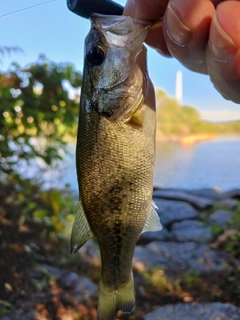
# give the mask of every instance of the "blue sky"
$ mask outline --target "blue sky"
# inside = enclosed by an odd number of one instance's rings
[[[89,29],[89,21],[78,16],[70,12],[67,7],[65,0],[58,0],[54,1],[22,11],[7,15],[6,14],[42,3],[46,2],[46,0],[17,0],[5,1],[1,0],[0,13],[0,46],[19,46],[23,51],[23,53],[13,54],[9,57],[1,58],[0,69],[6,69],[12,61],[16,61],[22,66],[35,61],[40,53],[44,53],[49,59],[58,62],[69,62],[74,64],[78,70],[82,71],[83,65],[83,49],[84,39]],[[167,91],[169,95],[173,96],[175,91],[175,79],[177,70],[181,70],[183,75],[183,104],[193,105],[196,109],[203,110],[240,111],[240,106],[231,102],[225,100],[215,89],[207,76],[194,73],[189,71],[173,58],[166,58],[161,56],[155,51],[149,48],[148,55],[148,62],[150,75],[154,85]],[[123,6],[126,1],[118,0]]]

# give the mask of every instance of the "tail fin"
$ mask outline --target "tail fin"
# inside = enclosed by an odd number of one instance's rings
[[[121,286],[116,290],[114,290],[105,286],[102,281],[100,281],[99,290],[99,295],[98,316],[97,320],[115,320],[116,315],[119,310],[123,311],[125,313],[131,313],[135,306],[135,298],[134,287],[133,276],[132,273],[128,282]]]

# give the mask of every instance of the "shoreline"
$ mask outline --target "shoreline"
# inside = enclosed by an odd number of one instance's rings
[[[197,134],[179,135],[166,135],[157,133],[156,136],[156,141],[159,142],[177,142],[184,146],[190,146],[198,142],[205,141],[210,141],[216,139],[217,135],[216,134],[208,133]]]
[[[180,142],[183,146],[187,146],[195,144],[196,142],[207,141],[215,140],[216,139],[216,135],[214,134],[210,134],[206,133],[208,134],[192,134],[185,136],[181,138],[180,137]]]
[[[240,135],[238,134],[231,134],[233,133],[225,134],[205,133],[197,134],[177,135],[167,135],[160,133],[156,133],[156,142],[175,142],[180,144],[183,146],[191,146],[199,142],[217,140],[217,139],[224,140],[226,139],[229,140],[233,138],[236,139],[240,139]]]

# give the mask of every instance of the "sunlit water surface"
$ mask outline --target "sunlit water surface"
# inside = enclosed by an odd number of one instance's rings
[[[154,177],[154,186],[158,186],[164,188],[176,188],[193,189],[218,187],[225,191],[240,187],[240,136],[232,136],[228,137],[222,137],[211,141],[199,142],[191,146],[183,146],[176,142],[157,142],[156,147],[156,155]],[[61,163],[54,169],[41,171],[40,175],[44,179],[46,187],[64,187],[67,183],[73,191],[78,191],[75,163],[75,145],[69,145],[69,152]],[[30,171],[28,167],[28,175],[36,171],[33,167]]]
[[[157,143],[155,172],[154,175],[154,185],[166,188],[178,188],[193,189],[213,187],[218,187],[224,190],[229,190],[235,188],[240,188],[240,137],[238,136],[230,137],[223,137],[210,141],[200,142],[190,146],[183,146],[177,143]]]

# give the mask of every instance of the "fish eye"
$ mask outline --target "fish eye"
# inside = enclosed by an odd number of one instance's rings
[[[101,64],[104,60],[105,58],[105,54],[104,50],[100,47],[99,46],[95,46],[90,49],[86,56],[89,62],[93,65],[97,66]]]

